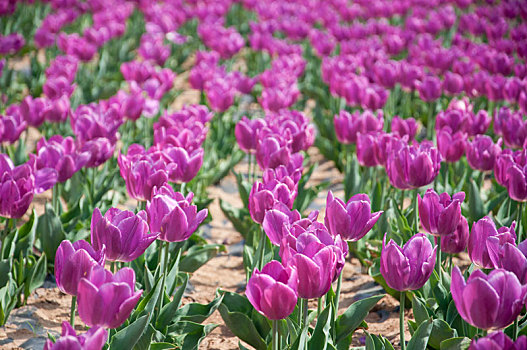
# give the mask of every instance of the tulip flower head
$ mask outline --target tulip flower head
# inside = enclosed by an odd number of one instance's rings
[[[461,217],[461,204],[464,200],[465,196],[465,192],[458,192],[451,197],[446,192],[439,195],[432,189],[428,189],[423,197],[418,194],[418,204],[420,221],[425,230],[432,235],[441,236],[448,235],[454,233],[457,227]]]
[[[507,336],[503,331],[496,331],[484,337],[473,340],[468,350],[518,350],[527,349],[527,336],[523,335],[519,337],[514,341]]]
[[[108,333],[104,328],[96,326],[91,328],[84,334],[78,335],[72,326],[67,321],[63,321],[62,328],[61,337],[57,339],[54,344],[50,339],[46,340],[43,350],[66,350],[70,349],[89,350],[101,350],[107,341]]]
[[[515,228],[515,222],[512,223],[510,227],[502,227],[498,230],[492,219],[486,216],[473,224],[467,247],[469,256],[473,263],[483,268],[493,268],[495,267],[492,262],[489,253],[489,238],[494,237],[498,240],[499,246],[508,243],[515,244],[516,237]]]

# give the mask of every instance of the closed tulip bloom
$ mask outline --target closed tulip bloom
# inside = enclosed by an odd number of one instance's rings
[[[455,132],[457,133],[452,133],[450,127],[444,127],[437,132],[436,141],[437,139],[437,146],[442,157],[446,162],[454,163],[458,161],[464,155],[465,151],[465,145],[467,138],[467,134],[461,131]]]
[[[99,137],[82,143],[80,147],[80,153],[88,153],[90,157],[88,161],[84,166],[88,168],[93,168],[105,163],[109,159],[113,156],[115,148],[115,143],[113,143],[108,139],[103,137]]]
[[[484,134],[487,130],[491,122],[492,118],[488,115],[487,111],[482,109],[477,112],[476,114],[472,113],[469,114],[468,122],[467,131],[470,136],[474,136],[480,134]]]
[[[461,217],[461,204],[465,198],[465,192],[459,192],[450,197],[449,193],[443,193],[439,195],[432,189],[428,189],[423,197],[418,194],[418,205],[421,224],[426,231],[432,235],[441,236],[452,234],[456,229]]]
[[[251,120],[244,116],[235,126],[235,135],[239,146],[243,151],[247,153],[251,153],[256,151],[257,141],[257,134],[259,130],[266,126],[266,123],[264,119],[258,118]]]
[[[408,144],[408,139],[406,136],[402,138],[390,133],[386,133],[380,132],[375,141],[374,147],[374,151],[376,160],[379,165],[385,166],[388,158],[391,154],[396,152],[403,147]]]
[[[363,134],[382,130],[383,126],[383,114],[381,110],[376,117],[369,109],[361,113],[358,111],[350,113],[342,109],[339,114],[334,116],[334,123],[336,135],[339,142],[346,144],[353,144],[357,142],[358,133],[363,133]]]
[[[456,95],[460,93],[463,89],[463,79],[461,75],[454,73],[450,72],[446,72],[445,74],[445,78],[443,82],[443,90],[447,93],[451,95]]]
[[[504,187],[507,187],[508,181],[508,170],[515,162],[515,154],[509,149],[504,149],[501,153],[496,159],[494,167],[494,176],[497,183]],[[527,159],[527,157],[523,157],[523,159]]]
[[[10,144],[14,143],[19,139],[21,134],[26,128],[27,124],[22,118],[20,114],[18,108],[12,108],[9,112],[9,114],[6,110],[6,115],[0,115],[0,144],[6,142]]]
[[[291,152],[289,147],[289,143],[283,136],[276,134],[267,132],[265,133],[262,132],[258,138],[256,148],[256,160],[261,169],[274,168],[280,165],[288,165],[291,156]]]
[[[435,76],[427,76],[422,80],[416,83],[417,90],[421,99],[426,102],[436,101],[441,95],[442,91],[441,90],[441,83],[440,79]]]
[[[466,142],[466,154],[469,165],[474,169],[482,171],[488,171],[493,169],[496,158],[501,152],[501,139],[494,145],[492,138],[486,135],[477,135],[472,142]]]
[[[20,113],[26,122],[31,126],[38,128],[44,121],[44,116],[43,111],[49,102],[46,98],[32,98],[30,94],[24,98],[20,104]]]
[[[256,268],[248,282],[246,290],[246,296],[255,309],[269,319],[274,320],[284,319],[292,313],[297,302],[297,290],[298,280],[297,271],[290,267],[285,267],[276,260],[273,260],[265,265],[261,272]]]
[[[461,109],[457,106],[453,108],[449,106],[448,110],[439,112],[436,117],[435,130],[441,130],[447,127],[450,129],[451,133],[454,133],[459,131],[463,132],[467,132],[467,128],[469,121],[468,116],[470,112],[465,111]]]
[[[435,265],[436,252],[437,246],[433,248],[431,243],[424,234],[418,233],[410,238],[402,248],[392,240],[386,245],[386,234],[384,236],[380,262],[380,271],[386,282],[390,288],[400,291],[416,290],[422,287],[430,277]]]
[[[402,138],[406,135],[408,136],[408,140],[411,141],[415,138],[418,129],[418,125],[417,121],[413,118],[403,119],[396,115],[391,122],[391,131],[395,134]]]
[[[249,196],[249,209],[252,219],[256,222],[262,224],[266,211],[271,209],[274,206],[275,202],[280,202],[286,205],[291,210],[297,192],[292,191],[290,187],[285,183],[284,183],[275,179],[274,180],[254,183]]]
[[[185,148],[179,147],[174,147],[166,145],[161,149],[154,151],[157,147],[153,147],[147,152],[155,159],[162,159],[166,164],[166,170],[168,177],[168,181],[178,183],[185,183],[191,181],[198,173],[203,163],[204,150],[201,147],[188,152]],[[157,152],[157,156],[153,154]]]
[[[504,328],[513,322],[519,315],[525,303],[527,290],[527,286],[522,286],[517,278],[514,274],[503,269],[492,270],[487,276],[482,270],[475,270],[469,277],[466,282],[459,268],[455,266],[452,272],[451,293],[457,309],[461,317],[467,322],[475,327],[482,329],[499,329]]]
[[[460,220],[455,230],[452,234],[441,236],[441,251],[450,254],[456,254],[465,251],[467,246],[470,232],[469,230],[468,223],[465,217],[461,216]]]
[[[377,139],[379,135],[374,133],[370,133],[366,134],[359,134],[357,141],[357,158],[361,166],[369,167],[373,167],[379,165],[376,157],[375,156],[375,146]]]
[[[67,240],[63,240],[56,251],[55,260],[55,275],[57,286],[62,292],[75,296],[78,290],[78,285],[81,278],[88,276],[93,266],[98,265],[104,266],[105,258],[105,247],[97,251],[87,242],[82,240],[72,243]]]
[[[344,240],[357,241],[366,235],[376,223],[383,212],[382,211],[371,213],[370,198],[365,194],[357,194],[353,196],[345,204],[341,199],[334,197],[330,190],[327,195],[326,208],[325,224],[331,234],[335,236],[340,234]]]
[[[15,167],[9,157],[4,154],[0,154],[0,216],[8,218],[20,218],[25,214],[31,203],[35,192],[35,179],[32,168],[29,164],[25,164]]]
[[[129,268],[122,268],[114,274],[97,265],[92,270],[88,277],[80,280],[78,287],[78,312],[81,319],[85,324],[91,327],[100,326],[106,328],[117,328],[124,323],[130,315],[142,295],[142,290],[135,291],[135,274],[133,269]]]
[[[421,187],[430,184],[438,174],[440,168],[441,156],[437,148],[428,143],[423,142],[419,145],[407,145],[392,153],[389,157],[386,164],[386,170],[391,184],[397,188],[402,189],[412,189]]]
[[[498,230],[492,220],[486,216],[473,224],[467,247],[468,247],[468,253],[470,258],[473,263],[483,268],[494,268],[494,266],[489,255],[488,240],[491,237],[496,237],[500,245],[502,245],[508,242],[514,244],[516,239],[515,226],[514,221],[510,228],[502,227]]]
[[[307,227],[313,223],[318,217],[318,211],[312,211],[307,218],[301,218],[300,213],[296,210],[292,210],[284,204],[276,201],[272,209],[266,211],[262,225],[264,231],[273,245],[280,246],[286,234],[290,231],[293,226]]]
[[[468,350],[520,350],[527,349],[527,336],[523,335],[519,337],[514,341],[507,336],[503,331],[496,331],[484,337],[473,340]]]
[[[513,148],[521,148],[527,138],[527,121],[523,119],[523,114],[519,111],[513,111],[507,107],[503,107],[498,111],[496,112],[494,120],[494,129],[495,133],[503,137],[506,146]]]
[[[527,258],[522,250],[512,243],[506,242],[504,244],[500,244],[499,238],[495,237],[489,237],[487,243],[490,259],[495,268],[502,268],[515,274],[522,285],[526,284],[527,280]]]
[[[519,202],[527,202],[527,165],[525,165],[525,159],[523,165],[519,162],[514,162],[507,170],[507,185],[509,196],[513,199]]]
[[[148,234],[149,229],[146,212],[142,209],[137,215],[130,211],[122,210],[115,208],[110,208],[103,217],[99,208],[95,208],[91,220],[91,241],[94,249],[99,250],[104,246],[106,247],[106,258],[110,261],[130,262],[141,256],[151,243],[156,240],[159,234]]]
[[[61,337],[57,339],[54,344],[50,339],[46,340],[43,350],[101,350],[107,341],[108,333],[103,327],[94,327],[90,329],[84,334],[78,335],[72,326],[67,321],[63,321],[62,328]]]
[[[160,233],[159,239],[168,242],[180,242],[188,239],[208,215],[208,209],[203,209],[198,212],[196,206],[191,204],[193,194],[191,191],[185,198],[181,193],[175,192],[169,185],[165,185],[158,188],[154,188],[151,201],[147,202],[146,210],[148,215],[148,219],[151,232]]]
[[[160,187],[168,181],[168,177],[166,169],[166,165],[164,161],[160,159],[155,160],[151,155],[147,154],[143,147],[137,144],[134,144],[129,147],[127,155],[119,154],[118,161],[121,175],[125,181],[128,194],[130,197],[140,201],[146,201],[151,199],[152,195],[152,191],[155,186]]]

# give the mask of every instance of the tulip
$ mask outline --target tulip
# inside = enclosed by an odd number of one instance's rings
[[[0,216],[13,219],[22,217],[30,206],[35,192],[35,179],[32,168],[29,164],[25,164],[15,167],[7,155],[0,153]]]
[[[84,334],[78,335],[72,326],[67,322],[63,320],[61,337],[53,343],[50,339],[47,339],[45,344],[43,350],[70,350],[75,349],[84,350],[101,350],[107,341],[108,331],[101,327],[94,327],[90,329]]]
[[[71,111],[70,107],[70,100],[67,95],[63,95],[55,100],[48,101],[48,102],[42,112],[42,116],[46,121],[59,123],[64,122],[68,119]]]
[[[427,76],[416,84],[417,90],[421,99],[426,102],[436,101],[441,95],[441,81],[435,76]]]
[[[504,142],[508,147],[515,148],[522,148],[527,138],[527,122],[523,118],[523,114],[519,111],[515,112],[506,107],[502,107],[495,115],[494,128],[495,133],[503,137]]]
[[[516,237],[515,228],[515,222],[509,227],[511,228],[502,227],[498,230],[492,220],[486,216],[473,224],[467,247],[468,247],[468,253],[470,258],[473,263],[483,268],[494,268],[489,254],[488,241],[489,237],[496,237],[498,240],[500,245],[507,243],[515,244]]]
[[[23,120],[17,107],[10,110],[6,111],[6,115],[0,115],[0,144],[6,142],[12,144],[16,142],[19,138],[21,134],[27,127],[27,123]]]
[[[489,237],[487,241],[487,245],[490,258],[494,268],[502,268],[515,274],[522,285],[526,284],[527,280],[527,258],[522,250],[518,247],[508,242],[501,244],[499,238],[495,237]]]
[[[261,169],[274,168],[280,165],[288,165],[291,156],[291,152],[289,146],[289,142],[283,136],[269,132],[270,131],[264,132],[262,131],[259,135],[256,146],[256,160]]]
[[[103,104],[95,105],[83,105],[78,107],[71,117],[70,122],[73,131],[81,143],[101,137],[109,139],[114,143],[117,139],[117,132],[120,126],[124,121],[117,106],[111,106],[105,109]]]
[[[291,210],[296,194],[296,188],[293,192],[288,185],[275,179],[271,180],[263,183],[259,182],[255,182],[252,187],[249,197],[249,209],[251,217],[254,221],[261,224],[263,221],[266,211],[271,209],[275,204],[276,201],[284,204]]]
[[[244,116],[235,126],[235,135],[239,146],[243,151],[247,153],[251,153],[256,151],[257,143],[257,135],[260,129],[267,125],[264,119],[258,118],[251,120]]]
[[[82,278],[79,283],[78,288],[78,310],[81,320],[87,325],[91,327],[99,326],[107,328],[117,328],[125,322],[133,310],[142,294],[142,290],[135,291],[135,274],[133,269],[129,268],[122,268],[114,274],[103,268],[98,266],[93,268],[87,278]]]
[[[388,286],[393,289],[400,291],[416,290],[421,288],[430,277],[434,268],[437,247],[432,248],[432,245],[424,234],[418,233],[410,238],[402,248],[392,240],[386,245],[386,234],[384,236],[380,262],[380,271]]]
[[[508,181],[508,170],[515,162],[515,157],[517,153],[513,153],[511,149],[504,149],[501,153],[496,159],[494,169],[494,176],[497,183],[504,187],[507,187]],[[525,156],[524,159],[527,159]]]
[[[463,132],[467,132],[467,126],[469,122],[468,116],[469,112],[462,110],[457,105],[455,109],[450,107],[446,111],[442,111],[437,114],[436,119],[435,130],[441,130],[447,127],[451,128],[450,129],[451,133]]]
[[[437,148],[428,143],[424,143],[417,145],[405,146],[393,152],[387,160],[386,169],[391,184],[397,188],[402,189],[415,189],[430,184],[439,173],[441,157]]]
[[[160,233],[159,239],[166,242],[180,242],[188,239],[208,215],[208,209],[203,209],[198,212],[196,206],[191,204],[193,193],[191,192],[185,197],[180,193],[175,191],[168,185],[164,185],[159,188],[155,187],[152,193],[152,197],[151,201],[147,202],[146,209],[148,216],[148,220],[151,232]]]
[[[452,254],[456,254],[462,252],[466,249],[470,233],[467,220],[463,215],[460,219],[455,231],[451,234],[442,236],[441,239],[441,251],[447,253]]]
[[[487,130],[491,122],[491,118],[488,114],[487,111],[482,109],[477,112],[476,114],[472,113],[469,114],[469,117],[467,129],[469,135],[474,136],[480,134],[484,134]]]
[[[470,166],[474,169],[482,171],[488,171],[493,169],[496,158],[501,152],[501,139],[495,144],[493,143],[492,138],[486,135],[477,135],[472,142],[467,142],[465,151],[466,151],[467,160]]]
[[[314,222],[306,228],[296,225],[294,225],[284,238],[280,247],[280,255],[285,266],[294,266],[298,272],[298,296],[305,299],[320,297],[327,293],[331,286],[332,281],[336,280],[340,274],[344,266],[345,260],[348,250],[347,244],[338,236],[333,237],[324,225],[318,222]]]
[[[148,152],[152,158],[156,160],[159,159],[166,163],[166,171],[169,181],[177,183],[182,183],[191,181],[198,173],[203,163],[204,150],[201,147],[189,152],[185,149],[181,147],[174,147],[167,145],[161,149],[158,147],[152,147]]]
[[[456,265],[452,271],[451,292],[457,309],[461,317],[467,322],[475,327],[482,329],[499,329],[504,328],[513,322],[519,315],[525,303],[527,290],[527,286],[522,286],[516,276],[512,273],[501,269],[493,270],[487,275],[480,270],[476,270],[468,277],[466,283],[459,269]]]
[[[461,131],[455,132],[457,133],[452,133],[451,129],[448,126],[441,129],[437,132],[437,146],[440,153],[443,159],[447,162],[452,163],[456,163],[463,155],[465,151],[465,146],[467,138],[467,134]]]
[[[292,313],[297,303],[297,292],[298,278],[297,271],[291,267],[285,267],[276,260],[273,260],[265,265],[261,272],[256,268],[253,273],[247,284],[246,293],[248,299],[255,309],[270,320],[275,320],[284,319]]]
[[[309,123],[309,119],[303,114],[297,111],[281,111],[278,113],[268,113],[266,116],[267,125],[278,134],[280,134],[290,141],[289,145],[290,145],[292,153],[296,153],[307,149],[314,144],[315,134],[314,126]]]
[[[371,213],[370,198],[365,194],[357,194],[353,196],[345,204],[341,199],[334,197],[330,190],[327,195],[326,208],[325,224],[332,236],[341,235],[344,240],[357,241],[366,235],[373,227],[383,212],[382,211]]]
[[[507,170],[507,185],[509,196],[513,199],[519,202],[527,202],[527,166],[521,164],[517,164],[520,162],[514,162]],[[525,165],[525,157],[523,163]]]
[[[375,156],[376,143],[379,136],[379,134],[369,133],[367,134],[359,134],[357,141],[357,158],[361,166],[369,167],[373,167],[379,165],[376,157]]]
[[[417,121],[413,118],[403,119],[396,115],[391,122],[391,131],[395,134],[402,138],[406,135],[408,136],[408,140],[411,141],[414,139],[417,133],[418,126]]]
[[[473,340],[468,350],[518,350],[527,349],[527,336],[523,335],[517,338],[516,341],[511,340],[503,331],[496,331],[484,337]]]
[[[383,133],[379,133],[376,138],[374,145],[374,154],[376,161],[379,165],[385,166],[387,159],[391,154],[396,152],[408,143],[407,137],[400,138],[392,134]]]
[[[95,208],[91,220],[91,241],[94,249],[99,250],[104,246],[106,247],[106,258],[111,261],[131,262],[141,255],[160,234],[147,234],[149,229],[146,212],[141,210],[137,215],[130,211],[123,211],[116,208],[110,208],[103,217],[99,208]]]
[[[20,113],[24,120],[31,126],[38,128],[45,121],[43,111],[46,107],[49,101],[44,98],[32,98],[30,94],[24,98],[20,104]]]
[[[266,211],[262,225],[264,231],[272,244],[278,246],[282,243],[283,239],[294,226],[303,227],[307,227],[317,220],[318,215],[318,211],[312,211],[307,218],[301,218],[300,213],[296,210],[292,211],[284,204],[276,201],[273,208],[267,211]]]
[[[168,177],[166,169],[166,165],[164,161],[159,159],[155,160],[151,155],[147,154],[145,150],[141,145],[134,144],[129,147],[127,155],[119,154],[118,161],[121,175],[125,181],[127,190],[130,197],[140,201],[149,201],[152,197],[152,191],[155,186],[160,187],[168,181]]]
[[[105,163],[108,159],[112,157],[115,149],[115,144],[108,139],[103,137],[99,137],[85,142],[81,144],[80,149],[80,153],[87,153],[91,156],[88,161],[85,165],[85,167],[90,168],[94,168],[100,165]]]
[[[77,241],[72,244],[69,240],[63,240],[58,248],[55,257],[55,275],[57,286],[62,292],[75,296],[78,294],[78,285],[81,278],[89,275],[91,268],[95,265],[104,266],[105,258],[105,249],[104,245],[100,250],[96,251],[89,243],[83,240]]]
[[[443,90],[447,93],[451,95],[456,95],[460,93],[463,89],[463,79],[461,75],[454,73],[450,72],[446,72],[445,74],[445,78],[443,84]]]
[[[383,115],[382,111],[379,111],[377,117],[369,110],[367,110],[361,114],[358,110],[352,114],[342,109],[339,114],[334,116],[334,123],[336,135],[339,142],[346,144],[353,144],[357,142],[357,137],[360,132],[364,134],[370,132],[381,131],[383,127]]]
[[[418,210],[421,223],[425,230],[429,233],[436,236],[442,236],[454,233],[461,217],[461,204],[464,200],[465,196],[465,192],[459,192],[453,195],[452,198],[446,192],[439,195],[432,189],[428,189],[422,199],[418,194]]]

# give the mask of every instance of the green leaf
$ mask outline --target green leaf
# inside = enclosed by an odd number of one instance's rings
[[[45,253],[40,256],[40,257],[35,265],[33,266],[30,278],[28,282],[29,292],[27,296],[31,293],[37,288],[43,285],[45,279],[47,274],[47,261]]]
[[[443,320],[439,319],[433,319],[433,325],[431,333],[429,340],[428,345],[435,349],[440,349],[440,345],[444,340],[452,338],[458,335],[456,331],[450,327],[448,323]]]
[[[431,332],[433,327],[433,323],[431,319],[430,319],[420,324],[407,346],[407,350],[421,350],[426,349]]]
[[[181,308],[178,309],[174,315],[174,319],[178,321],[189,321],[197,323],[200,323],[207,319],[219,306],[222,302],[223,296],[219,296],[207,304],[191,303],[187,304]]]
[[[480,191],[473,179],[471,179],[470,182],[468,208],[469,206],[469,217],[472,222],[476,221],[480,219],[486,215],[484,206],[481,198]]]
[[[337,343],[343,338],[350,334],[358,327],[368,314],[371,309],[376,305],[378,301],[382,299],[386,295],[379,295],[366,298],[358,301],[352,304],[342,315],[337,318],[336,324],[337,336],[336,341]]]
[[[172,320],[181,303],[182,297],[187,285],[188,281],[188,275],[186,275],[183,283],[180,287],[176,292],[172,301],[168,304],[164,305],[157,319],[156,323],[156,327],[158,330],[162,330],[166,327],[168,327]]]
[[[14,251],[15,256],[19,256],[21,251],[24,256],[32,252],[33,247],[35,239],[35,236],[38,220],[35,209],[33,209],[30,217],[28,221],[21,226],[18,230],[18,237],[16,241],[15,252]]]
[[[159,343],[154,343],[150,344],[150,350],[158,350],[173,349],[177,347],[173,344],[164,342],[157,342]]]
[[[248,208],[235,208],[225,201],[220,198],[220,207],[222,211],[227,218],[233,225],[236,230],[247,240],[247,234],[252,231],[252,227],[256,224],[252,221]]]
[[[43,251],[50,260],[54,262],[56,251],[62,241],[66,238],[60,218],[54,211],[50,204],[46,204],[45,211],[38,220],[37,229],[41,246]]]
[[[190,273],[194,272],[211,259],[217,256],[219,252],[225,252],[226,250],[225,246],[221,244],[208,244],[201,246],[193,246],[187,251],[186,255],[182,257],[179,266],[180,271]]]
[[[326,350],[328,342],[332,341],[329,334],[330,330],[331,322],[333,318],[332,315],[332,307],[330,306],[324,309],[319,316],[317,320],[317,324],[308,344],[308,350]]]
[[[114,350],[124,350],[133,349],[138,340],[145,329],[148,323],[148,315],[144,315],[126,327],[120,330],[112,337],[110,345],[110,349]]]
[[[220,314],[226,325],[233,333],[235,335],[243,341],[252,346],[257,350],[267,350],[267,346],[266,343],[259,333],[252,321],[246,314],[236,311],[229,311],[226,305],[222,303],[219,307]]]
[[[440,350],[465,350],[469,348],[471,341],[471,339],[464,337],[454,337],[456,338],[447,339],[442,341],[440,345]]]
[[[161,277],[155,282],[154,288],[150,290],[150,291],[145,297],[141,299],[133,313],[131,318],[132,320],[136,319],[141,315],[148,315],[148,322],[149,324],[161,293],[162,288]]]
[[[416,296],[412,299],[412,307],[414,315],[417,325],[419,325],[423,322],[429,319],[429,315],[426,309],[426,307],[424,303],[421,298],[420,298]]]
[[[246,209],[248,206],[248,202],[249,196],[251,189],[251,183],[244,180],[243,175],[232,170],[233,174],[235,175],[239,194],[243,204]]]

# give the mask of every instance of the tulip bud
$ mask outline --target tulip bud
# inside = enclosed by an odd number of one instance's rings
[[[428,189],[422,199],[418,194],[418,204],[420,221],[425,230],[432,235],[441,236],[452,234],[457,228],[461,215],[461,204],[465,197],[465,192],[459,192],[453,195],[452,198],[446,192],[439,195],[432,189]]]
[[[96,326],[91,328],[84,334],[78,335],[72,326],[67,321],[63,321],[61,337],[57,339],[54,344],[50,339],[46,340],[43,350],[59,350],[76,349],[97,350],[101,350],[107,341],[108,333],[104,328]]]

